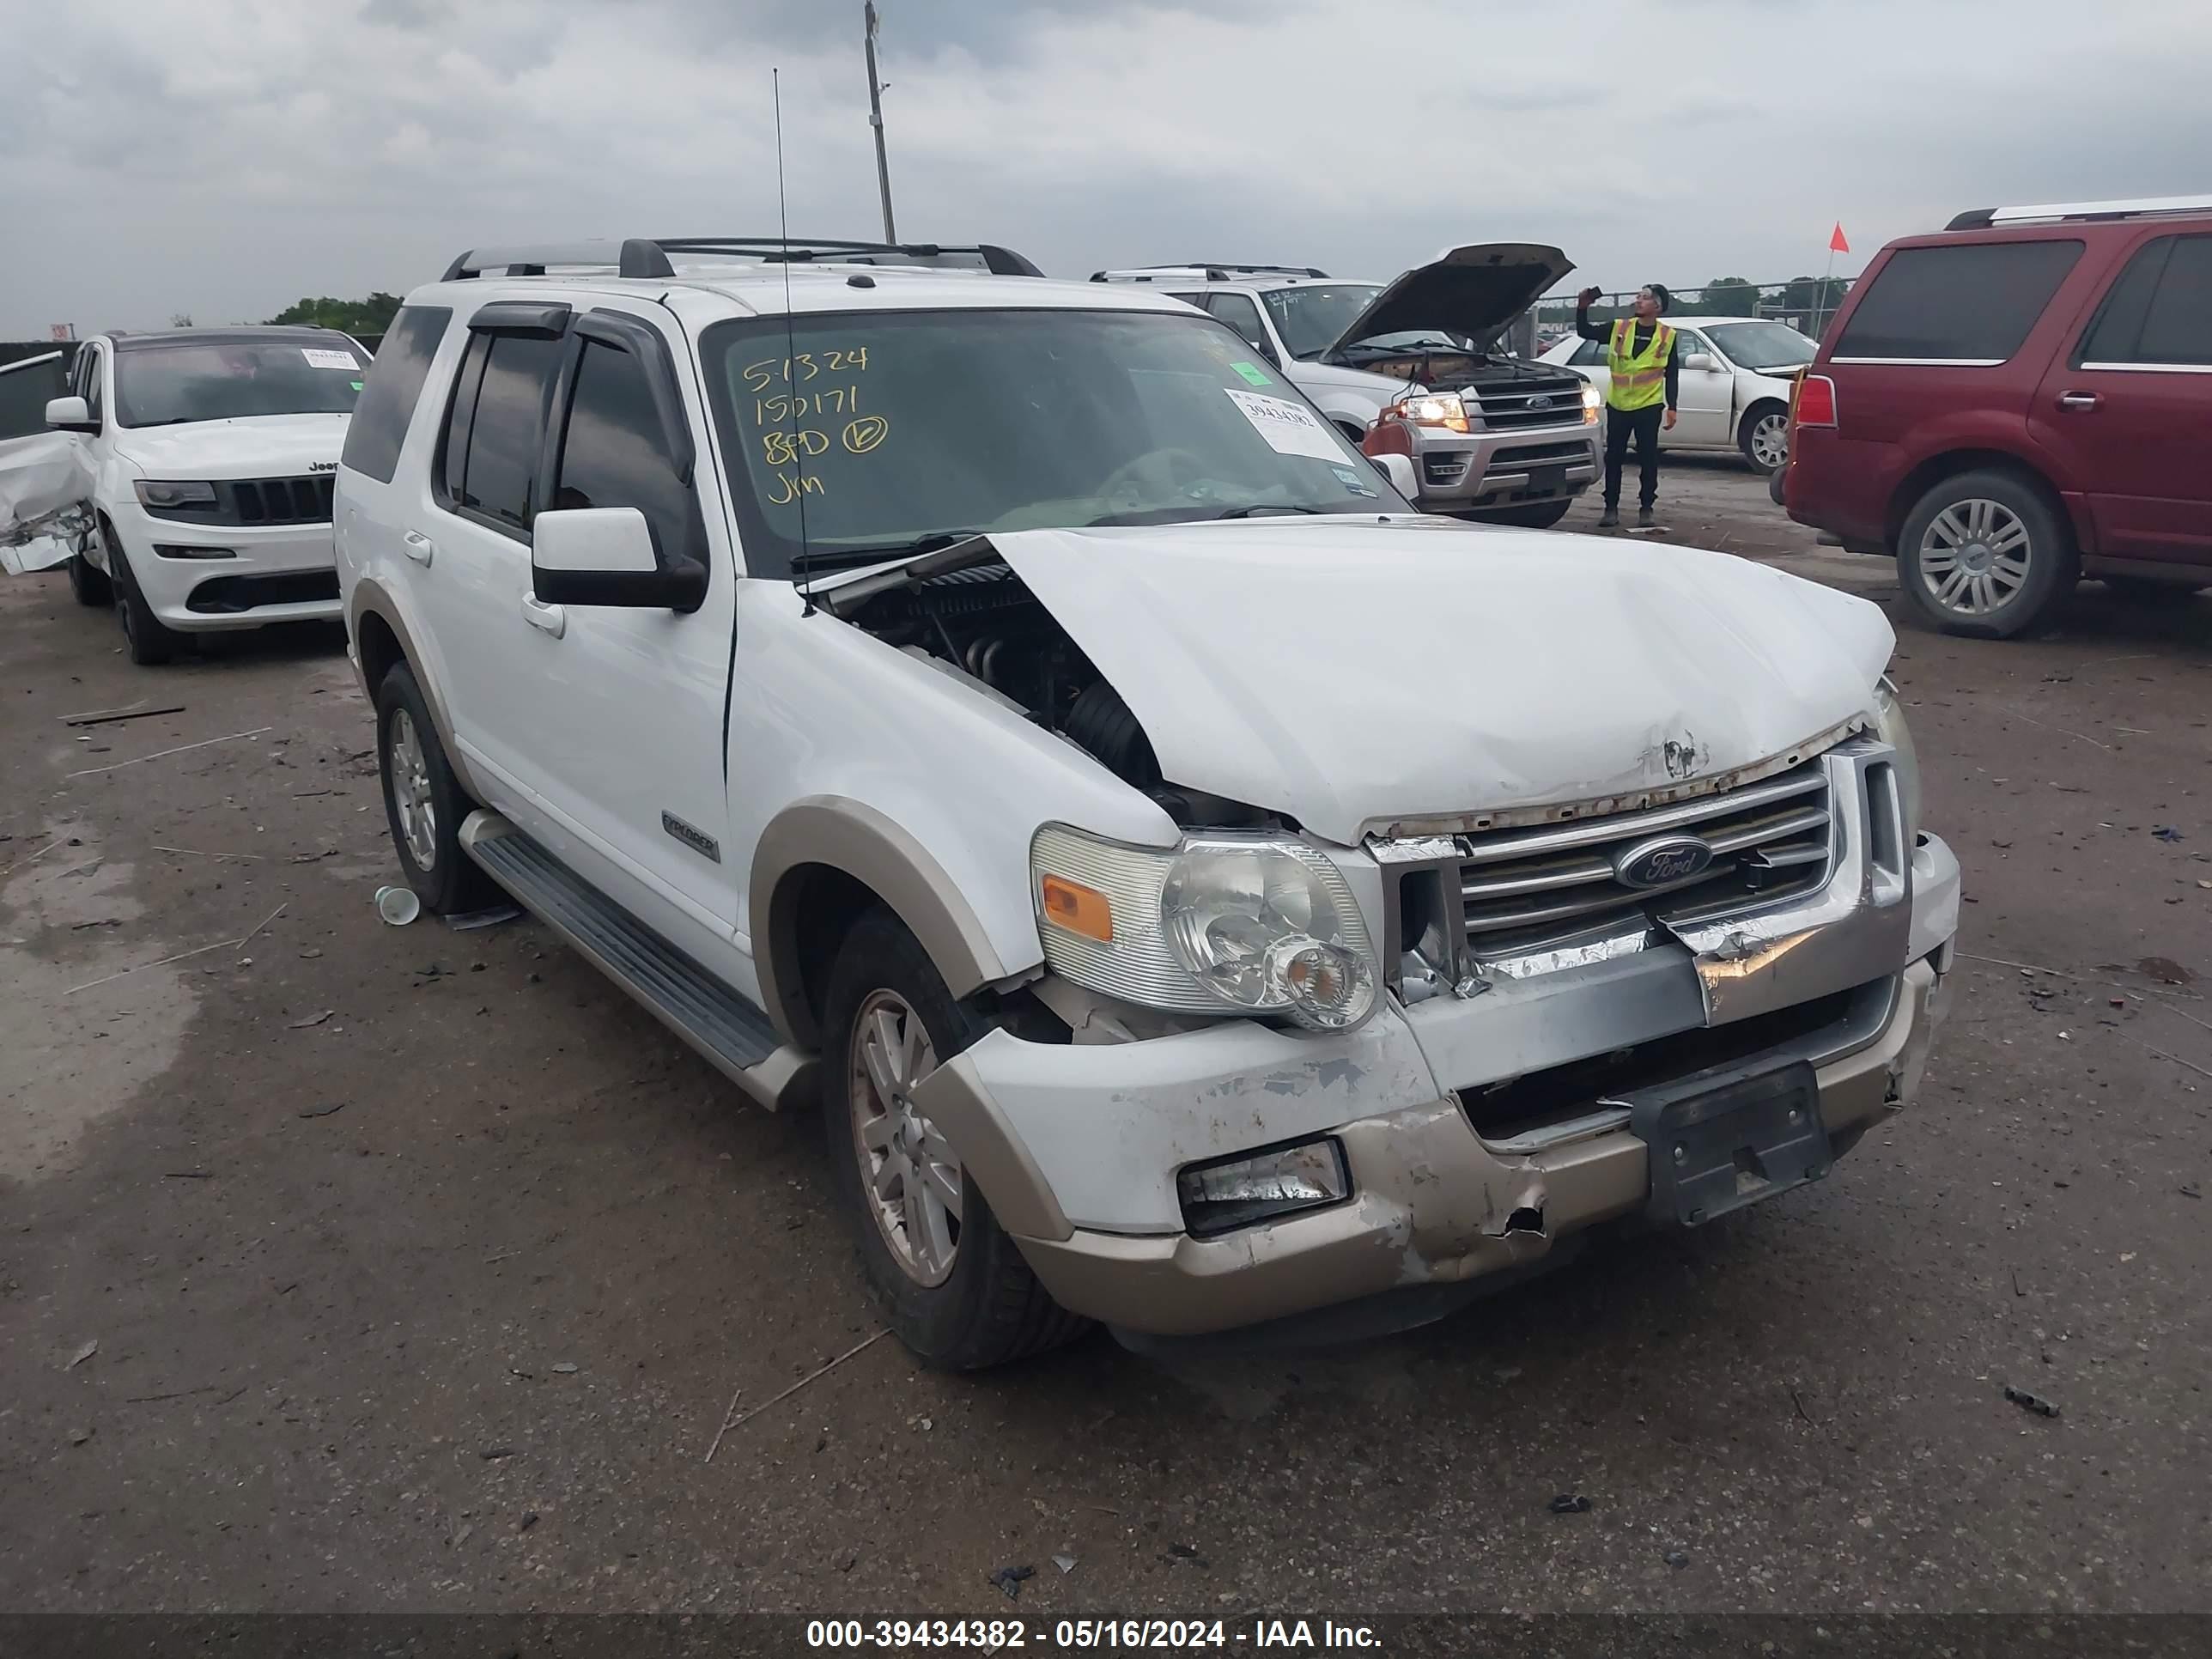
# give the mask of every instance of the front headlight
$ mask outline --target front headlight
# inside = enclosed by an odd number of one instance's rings
[[[1194,1013],[1237,1012],[1285,1017],[1313,1030],[1342,1030],[1360,1024],[1375,1009],[1377,977],[1369,933],[1350,886],[1334,864],[1300,841],[1224,834],[1193,836],[1172,851],[1124,847],[1055,824],[1041,830],[1032,842],[1032,887],[1046,957],[1054,969],[1075,983],[1163,1010]]]
[[[1404,399],[1385,410],[1383,418],[1395,417],[1411,425],[1441,428],[1464,434],[1472,429],[1463,401],[1457,393],[1448,393],[1425,394]]]
[[[135,490],[143,505],[157,508],[176,508],[191,507],[213,507],[217,500],[214,484],[204,482],[143,480],[136,483]]]
[[[1908,848],[1917,836],[1921,822],[1922,786],[1916,750],[1903,708],[1898,698],[1895,686],[1885,674],[1877,684],[1876,709],[1878,735],[1897,750],[1895,764]]]
[[[1584,423],[1595,423],[1599,420],[1603,398],[1594,383],[1585,382],[1582,389],[1583,417]]]

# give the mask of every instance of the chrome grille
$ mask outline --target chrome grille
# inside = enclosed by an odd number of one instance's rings
[[[1582,391],[1584,382],[1577,375],[1559,380],[1522,383],[1506,388],[1478,388],[1468,394],[1478,409],[1482,428],[1489,432],[1583,423]]]
[[[1700,919],[1811,890],[1825,884],[1833,854],[1830,787],[1825,767],[1818,761],[1716,796],[1659,808],[1575,823],[1465,838],[1460,875],[1468,947],[1479,957],[1514,954],[1547,942],[1632,921],[1640,914],[1657,921]],[[1683,880],[1656,887],[1638,887],[1621,880],[1617,864],[1637,844],[1661,834],[1692,836],[1704,842],[1715,855],[1706,869]]]

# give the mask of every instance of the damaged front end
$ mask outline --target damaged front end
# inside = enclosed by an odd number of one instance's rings
[[[1941,841],[1918,833],[1909,740],[1891,702],[1840,666],[1812,694],[1800,659],[1801,741],[1758,746],[1688,696],[1654,721],[1650,695],[1620,696],[1612,722],[1584,722],[1585,745],[1621,757],[1589,773],[1601,787],[1463,813],[1375,812],[1347,780],[1370,756],[1290,728],[1241,680],[1197,696],[1171,623],[1137,641],[1111,582],[1144,567],[1139,543],[992,537],[817,588],[825,608],[1087,751],[1164,809],[1182,839],[1172,848],[1116,848],[1047,825],[1032,851],[1045,970],[1006,993],[1036,1018],[1007,1019],[921,1084],[915,1103],[945,1133],[1051,1294],[1133,1339],[1328,1340],[1421,1322],[1569,1256],[1595,1228],[1695,1224],[1821,1177],[1867,1129],[1911,1101],[1927,1056],[1958,920],[1958,866]],[[1176,928],[1171,881],[1133,875],[1236,836],[1333,871],[1306,885],[1250,883],[1303,931],[1372,953],[1374,994],[1340,1024],[1288,1005],[1234,1007],[1188,994],[1194,958],[1146,951]],[[1247,622],[1295,589],[1285,576],[1250,584],[1242,537],[1189,546],[1185,588],[1236,572]],[[1411,781],[1401,765],[1391,793],[1459,794],[1438,766]],[[1460,752],[1409,736],[1413,711],[1382,732],[1405,754]],[[1488,723],[1485,741],[1524,743],[1538,714]],[[1357,905],[1358,927],[1323,927],[1330,902]],[[1310,771],[1251,764],[1267,742]],[[1281,544],[1302,548],[1325,532],[1298,526]],[[1045,874],[1073,878],[1064,912]],[[1206,785],[1273,795],[1250,805]],[[1778,636],[1796,611],[1769,611]]]
[[[1835,1158],[1915,1095],[1942,1007],[1959,906],[1957,865],[1942,842],[1909,830],[1890,744],[1858,731],[1819,751],[1786,756],[1691,799],[1583,818],[1556,808],[1547,826],[1370,842],[1395,994],[1356,1032],[1304,1034],[1238,1021],[1179,1025],[1141,1019],[1112,999],[1048,981],[1072,1039],[1045,1042],[994,1031],[923,1085],[922,1103],[959,1145],[990,1147],[972,1166],[1049,1200],[1013,1207],[1008,1224],[1053,1294],[1143,1344],[1236,1330],[1236,1341],[1336,1340],[1425,1322],[1572,1255],[1594,1228],[1696,1224],[1826,1176]],[[1341,1198],[1317,1186],[1293,1210],[1226,1231],[1197,1224],[1181,1173],[1270,1150],[1324,1147],[1346,1173]],[[1714,851],[1697,870],[1650,862],[1645,848],[1695,836]]]

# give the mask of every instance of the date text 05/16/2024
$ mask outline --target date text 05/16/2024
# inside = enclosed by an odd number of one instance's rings
[[[1212,1649],[1377,1650],[1382,1639],[1370,1626],[1302,1620],[1255,1620],[1243,1626],[1220,1620],[1062,1619],[1033,1627],[1022,1620],[811,1620],[805,1629],[810,1648],[901,1651],[949,1648],[974,1648],[987,1655],[1034,1648],[1042,1650],[1184,1650]]]

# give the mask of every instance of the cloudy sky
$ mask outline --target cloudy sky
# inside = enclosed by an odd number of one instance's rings
[[[1192,257],[1291,261],[1380,277],[1462,240],[1553,241],[1607,287],[1818,271],[1832,221],[1850,234],[1850,272],[1885,240],[1991,203],[2175,193],[2212,187],[2212,7],[2199,0],[882,0],[886,117],[898,227],[908,239],[1005,241],[1056,274]],[[582,236],[773,233],[777,207],[769,68],[781,67],[791,226],[812,235],[880,233],[856,0],[0,0],[0,339],[41,336],[53,321],[94,328],[262,319],[300,295],[407,290],[470,244]]]

